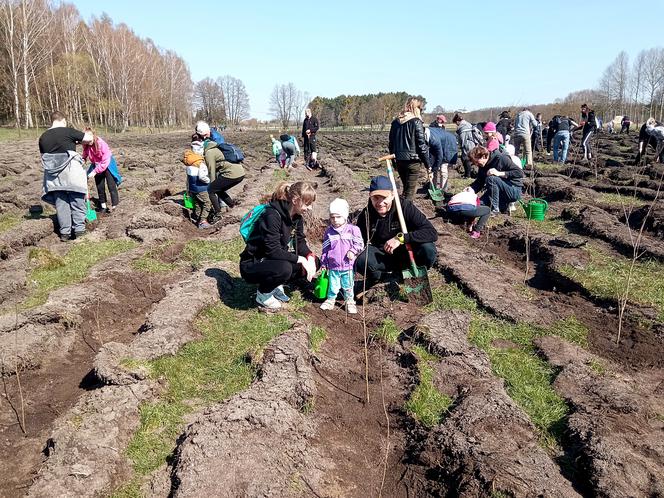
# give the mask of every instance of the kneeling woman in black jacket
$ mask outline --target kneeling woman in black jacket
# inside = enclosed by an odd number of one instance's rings
[[[302,214],[310,210],[316,198],[315,186],[307,182],[298,182],[293,184],[281,183],[273,194],[267,208],[261,215],[248,239],[246,247],[240,256],[240,272],[243,279],[250,284],[258,284],[257,303],[267,309],[274,310],[281,308],[281,303],[290,300],[284,292],[283,284],[300,276],[306,276],[307,280],[311,281],[316,271],[316,258],[309,248],[304,235]]]

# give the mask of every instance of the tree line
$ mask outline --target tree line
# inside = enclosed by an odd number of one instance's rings
[[[175,126],[191,122],[191,94],[193,86],[187,63],[174,52],[157,47],[152,40],[139,38],[126,24],[115,25],[106,14],[85,23],[74,5],[63,3],[53,7],[48,0],[0,0],[0,122],[10,123],[27,128],[50,124],[49,113],[56,109],[66,114],[71,121],[122,129],[132,126]]]

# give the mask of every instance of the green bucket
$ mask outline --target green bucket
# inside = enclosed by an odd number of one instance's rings
[[[194,202],[192,197],[185,191],[183,195],[183,204],[186,209],[193,209],[194,207]]]
[[[527,218],[532,220],[539,221],[544,221],[546,212],[548,209],[548,203],[544,199],[536,198],[532,198],[526,205],[523,201],[519,201],[525,212]]]

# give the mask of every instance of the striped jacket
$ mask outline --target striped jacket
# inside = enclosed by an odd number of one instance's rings
[[[330,225],[324,234],[321,261],[321,266],[330,270],[349,270],[353,268],[354,260],[347,259],[347,252],[352,251],[356,256],[364,249],[364,242],[359,228],[351,223],[347,223],[337,229]]]

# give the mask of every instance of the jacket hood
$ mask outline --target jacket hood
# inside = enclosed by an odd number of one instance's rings
[[[282,218],[287,224],[291,224],[293,220],[290,214],[290,203],[286,200],[280,200],[276,201],[272,201],[268,204],[272,207],[279,213]]]
[[[463,120],[457,125],[458,131],[463,132],[464,132],[468,131],[472,129],[472,125],[467,121],[465,120]]]
[[[204,151],[217,147],[218,144],[215,141],[211,140],[207,140],[205,143],[204,147]]]
[[[60,171],[64,170],[71,160],[78,154],[74,152],[73,154],[67,153],[46,153],[42,155],[42,164],[44,171],[53,174],[59,173]]]
[[[410,112],[406,112],[398,115],[397,118],[400,124],[404,125],[403,124],[417,117],[414,113]]]

